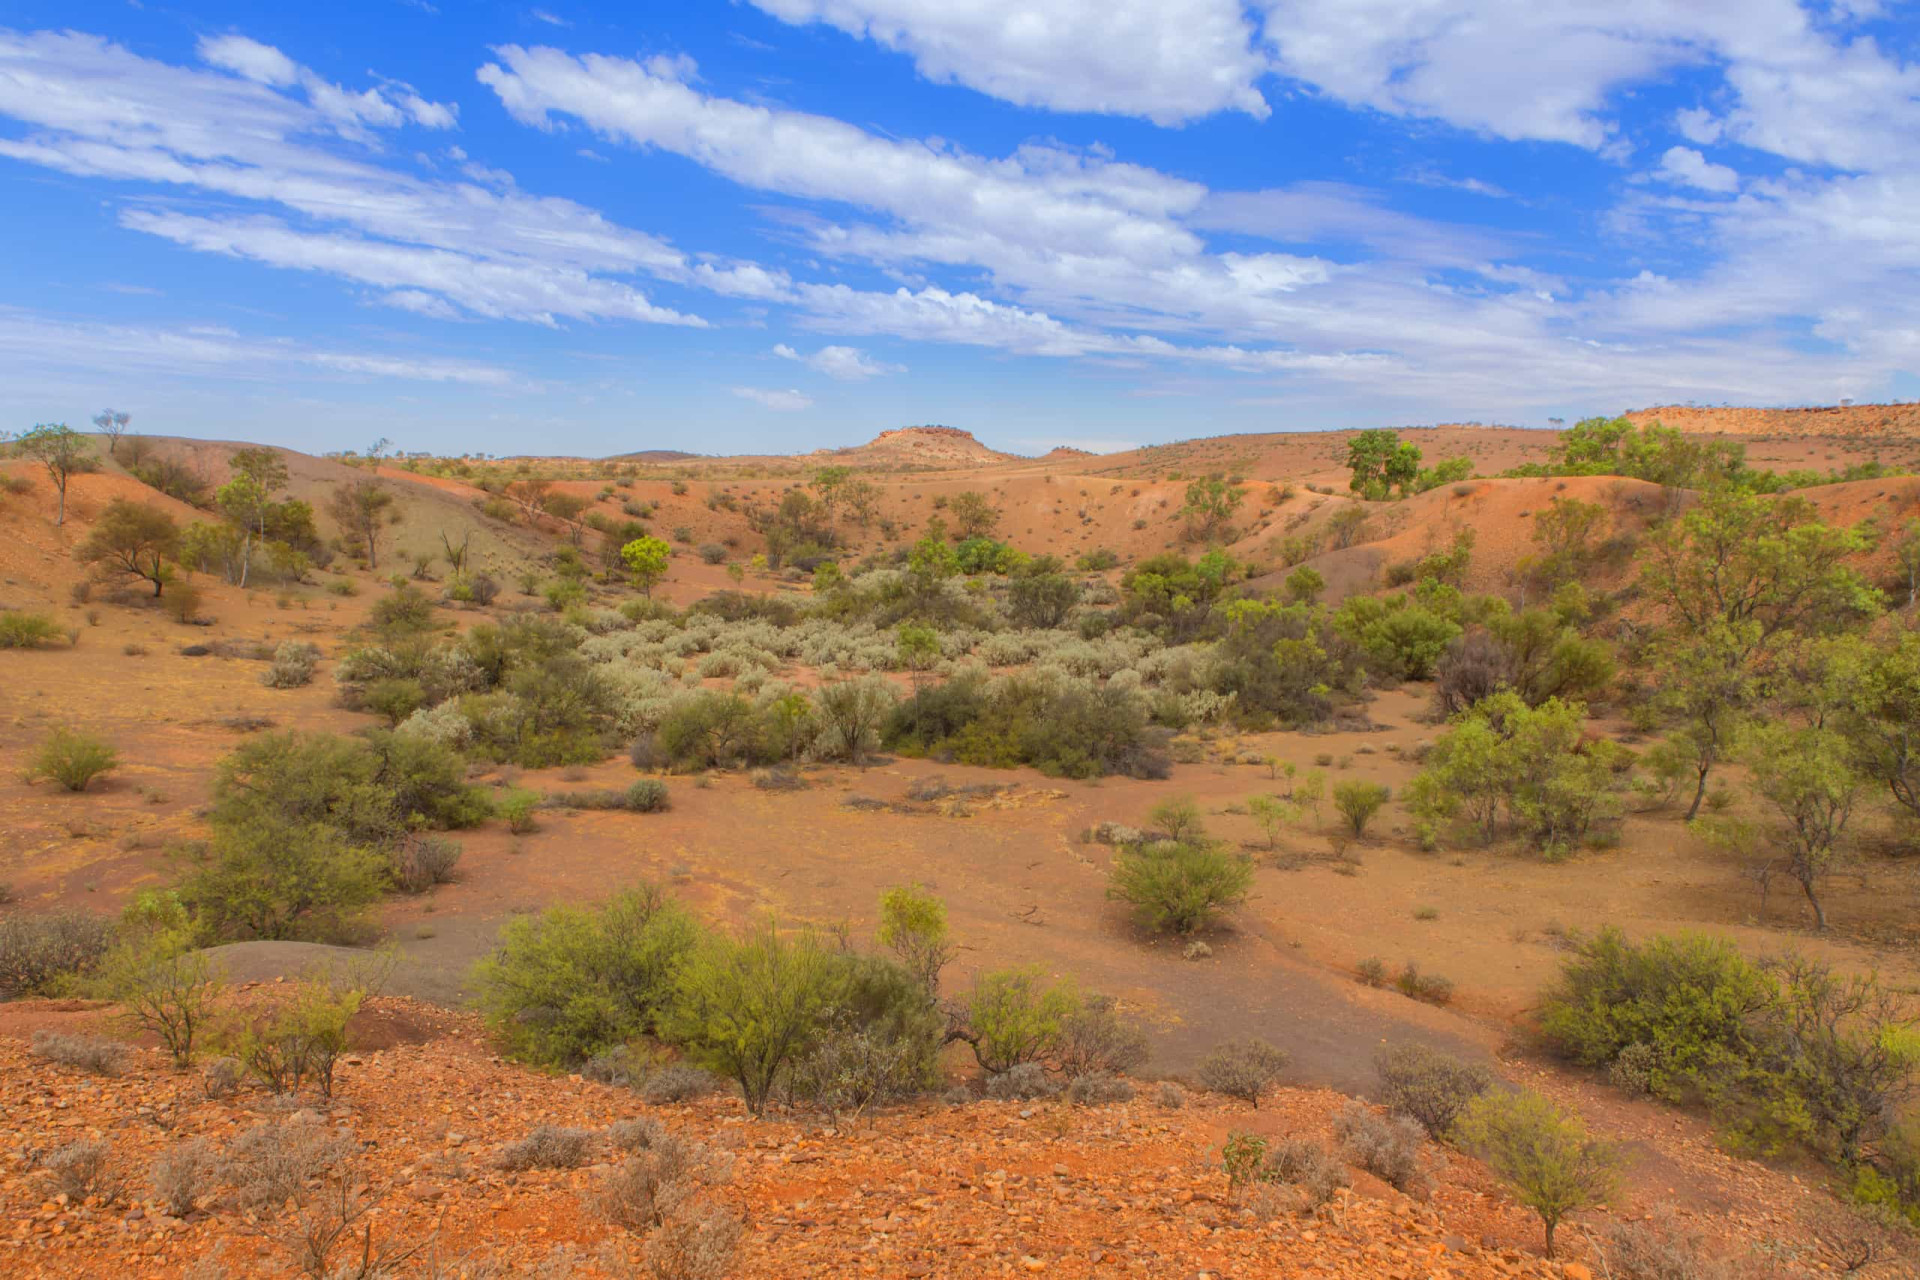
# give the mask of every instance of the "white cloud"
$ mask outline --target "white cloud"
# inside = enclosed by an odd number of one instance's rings
[[[1264,30],[1279,70],[1342,102],[1396,115],[1429,118],[1501,138],[1563,142],[1595,150],[1617,147],[1620,130],[1610,108],[1620,92],[1677,68],[1719,69],[1728,92],[1723,113],[1688,107],[1677,121],[1685,137],[1697,143],[1733,140],[1800,161],[1850,167],[1873,164],[1890,146],[1911,155],[1920,144],[1920,69],[1895,62],[1868,37],[1845,38],[1838,29],[1865,16],[1857,6],[1820,13],[1793,0],[1550,0],[1260,0],[1267,12]]]
[[[533,8],[528,15],[537,22],[560,28],[568,28],[572,26],[571,22],[547,10],[539,8]]]
[[[812,398],[796,389],[770,389],[738,386],[731,389],[736,396],[755,402],[770,410],[785,412],[801,411],[813,406]]]
[[[519,120],[550,130],[578,121],[607,139],[681,155],[745,187],[812,204],[773,215],[824,257],[866,265],[910,283],[891,292],[795,281],[784,298],[815,331],[969,345],[1025,356],[1072,358],[1136,367],[1167,361],[1239,371],[1338,396],[1390,399],[1428,410],[1437,399],[1461,416],[1498,417],[1504,405],[1697,398],[1804,399],[1813,388],[1873,377],[1900,334],[1915,331],[1898,297],[1873,303],[1896,322],[1878,337],[1759,251],[1737,243],[1787,211],[1769,200],[1806,200],[1820,184],[1811,181],[1790,197],[1755,191],[1736,203],[1628,197],[1652,230],[1690,218],[1693,254],[1703,239],[1747,276],[1730,267],[1675,286],[1696,325],[1649,323],[1643,290],[1567,280],[1514,259],[1543,246],[1528,236],[1445,225],[1392,210],[1376,194],[1324,182],[1255,192],[1222,192],[1097,151],[1031,143],[1002,158],[977,156],[944,141],[884,136],[836,119],[702,92],[686,60],[636,60],[506,47],[479,74]],[[1675,13],[1644,0],[1617,9],[1584,2],[1538,14],[1519,4],[1373,0],[1350,21],[1332,6],[1278,6],[1268,32],[1317,84],[1361,104],[1514,138],[1567,140],[1618,157],[1628,150],[1607,113],[1615,91],[1678,63],[1706,63],[1735,49],[1751,62],[1805,55],[1820,66],[1823,37],[1798,21],[1747,37],[1737,16],[1710,4]],[[1568,62],[1522,57],[1515,32],[1566,42]],[[1723,98],[1713,127],[1753,135],[1743,116],[1758,97]],[[1846,349],[1814,352],[1790,337],[1802,316]],[[1261,237],[1276,249],[1215,249],[1207,231]],[[1861,264],[1891,264],[1890,248],[1861,245]],[[1726,213],[1737,206],[1756,230],[1738,234]],[[1892,221],[1879,234],[1899,241],[1911,222]],[[1702,158],[1696,180],[1725,182]],[[1318,250],[1334,243],[1363,250],[1333,257]],[[1288,13],[1305,20],[1281,33]]]
[[[772,350],[775,355],[802,363],[808,367],[837,380],[846,381],[860,381],[905,371],[903,367],[873,360],[857,348],[840,345],[829,345],[810,355],[804,355],[787,344],[776,344]]]
[[[15,380],[52,368],[119,377],[134,373],[158,379],[214,374],[229,378],[267,381],[299,375],[389,379],[510,389],[522,381],[508,370],[478,362],[438,356],[330,349],[284,339],[248,337],[220,327],[125,325],[78,321],[12,307],[0,307],[0,372]]]
[[[309,74],[267,46],[234,35],[202,42],[202,53],[229,73],[156,63],[99,38],[71,33],[0,33],[0,113],[29,127],[21,137],[0,137],[0,155],[86,177],[174,187],[231,202],[233,207],[200,216],[138,206],[122,212],[122,224],[206,252],[231,254],[294,269],[322,271],[383,290],[378,296],[419,314],[463,313],[551,324],[567,318],[617,318],[675,324],[700,323],[697,317],[654,304],[622,276],[640,273],[675,283],[762,298],[776,294],[784,278],[743,263],[693,261],[659,238],[623,227],[572,201],[522,192],[509,176],[480,166],[457,147],[447,153],[483,182],[444,181],[417,177],[361,143],[361,128],[421,110],[388,104],[384,112],[340,105],[366,101],[364,95],[315,96]],[[293,213],[322,229],[298,228],[261,210]],[[273,87],[276,80],[300,84],[307,103]],[[344,146],[321,146],[318,137],[345,137]]]
[[[1053,0],[1041,5],[1021,0],[754,0],[755,6],[790,24],[822,23],[912,57],[919,72],[932,81],[958,83],[1017,105],[1143,117],[1161,124],[1176,124],[1227,109],[1266,119],[1270,108],[1254,83],[1265,70],[1265,59],[1252,48],[1253,33],[1239,0]]]
[[[508,260],[484,260],[442,249],[377,241],[355,235],[304,232],[270,217],[218,219],[135,208],[122,214],[122,225],[201,251],[246,258],[284,268],[324,272],[387,290],[386,299],[422,315],[446,314],[453,304],[479,316],[554,324],[556,314],[592,319],[620,319],[701,326],[702,320],[654,305],[633,288],[555,263],[529,265]]]
[[[1675,145],[1664,152],[1661,161],[1661,176],[1668,180],[1705,191],[1724,194],[1737,191],[1740,185],[1739,174],[1730,167],[1708,161],[1700,151],[1688,147]]]
[[[276,48],[239,35],[200,38],[197,51],[203,62],[238,74],[257,83],[278,88],[299,86],[314,109],[349,129],[363,124],[389,128],[412,122],[429,128],[446,129],[456,126],[457,106],[424,101],[405,84],[396,83],[355,93],[327,81],[297,63]]]

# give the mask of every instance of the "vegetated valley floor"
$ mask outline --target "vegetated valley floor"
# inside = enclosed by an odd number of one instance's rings
[[[1481,1059],[1569,1104],[1632,1150],[1627,1215],[1675,1204],[1726,1242],[1765,1242],[1770,1274],[1811,1275],[1844,1265],[1845,1229],[1819,1172],[1725,1156],[1698,1119],[1625,1097],[1536,1057],[1520,1028],[1573,933],[1613,923],[1635,936],[1706,927],[1757,953],[1791,943],[1850,970],[1876,968],[1902,990],[1920,989],[1912,890],[1898,866],[1876,860],[1832,889],[1833,934],[1806,933],[1798,904],[1777,893],[1764,920],[1731,862],[1665,812],[1631,816],[1618,846],[1550,864],[1506,848],[1422,854],[1396,803],[1342,861],[1312,824],[1270,849],[1239,806],[1269,786],[1268,757],[1402,789],[1435,728],[1426,687],[1410,685],[1371,694],[1364,725],[1307,734],[1202,732],[1166,781],[1074,781],[905,758],[806,770],[803,790],[762,790],[741,772],[671,780],[672,810],[650,815],[551,808],[536,832],[466,831],[458,882],[383,905],[377,922],[401,960],[342,1084],[337,1116],[372,1146],[386,1224],[482,1251],[517,1274],[570,1249],[585,1267],[601,1228],[579,1206],[593,1170],[501,1175],[462,1164],[539,1121],[601,1123],[639,1108],[627,1094],[502,1063],[462,1005],[467,971],[511,917],[642,880],[662,882],[710,919],[741,924],[766,913],[870,933],[881,888],[921,880],[947,901],[959,950],[949,981],[1009,963],[1033,963],[1117,998],[1153,1030],[1153,1073],[1180,1075],[1219,1040],[1258,1034],[1293,1053],[1287,1094],[1258,1112],[1214,1099],[1169,1112],[1147,1099],[1098,1110],[1047,1104],[916,1105],[831,1132],[801,1117],[754,1125],[730,1102],[686,1103],[668,1117],[736,1154],[731,1200],[748,1222],[741,1275],[1473,1275],[1554,1274],[1534,1253],[1537,1228],[1472,1161],[1447,1153],[1437,1197],[1420,1205],[1363,1176],[1339,1215],[1250,1224],[1227,1203],[1217,1148],[1228,1127],[1322,1135],[1341,1093],[1365,1093],[1380,1046],[1413,1038]],[[115,469],[75,478],[66,526],[55,528],[47,485],[0,505],[0,606],[54,610],[76,633],[74,646],[0,653],[0,867],[21,912],[76,907],[105,912],[176,874],[167,847],[198,833],[215,762],[264,726],[351,731],[372,721],[338,706],[327,672],[404,556],[472,531],[478,564],[505,581],[552,553],[556,536],[480,518],[469,483],[382,469],[401,499],[390,561],[343,596],[307,587],[244,591],[201,578],[212,626],[183,628],[155,609],[75,600],[72,551],[113,496],[166,501]],[[985,491],[1001,512],[999,535],[1024,550],[1074,556],[1106,546],[1125,563],[1182,544],[1175,515],[1187,475],[1233,469],[1249,493],[1230,552],[1278,579],[1277,541],[1345,508],[1344,433],[1235,437],[1104,457],[1006,458],[953,438],[903,434],[831,456],[648,463],[633,484],[604,499],[598,478],[560,481],[610,512],[629,499],[659,504],[651,523],[683,544],[659,595],[681,605],[735,583],[689,548],[726,539],[736,560],[760,545],[739,509],[714,497],[767,502],[823,464],[851,464],[882,489],[866,551],[909,544],[943,496]],[[212,1102],[148,1054],[124,1077],[95,1081],[28,1058],[22,1040],[37,1028],[98,1027],[104,1011],[73,1001],[0,1005],[0,1097],[10,1130],[0,1157],[0,1265],[11,1274],[177,1274],[213,1246],[216,1220],[98,1212],[48,1196],[28,1157],[76,1132],[102,1132],[128,1161],[172,1135],[229,1132],[249,1118],[245,1102]],[[1259,855],[1255,893],[1198,957],[1141,933],[1105,894],[1110,849],[1085,838],[1103,820],[1138,826],[1156,802],[1193,795],[1213,830]],[[1528,518],[1560,493],[1608,504],[1627,523],[1649,509],[1630,481],[1482,480],[1376,508],[1362,540],[1315,556],[1333,594],[1377,589],[1382,568],[1476,533],[1469,586],[1500,591],[1530,547]],[[1889,430],[1807,435],[1784,428],[1745,441],[1755,465],[1833,469],[1870,458],[1904,465],[1920,457],[1920,437]],[[82,725],[118,746],[122,768],[77,798],[21,781],[26,752],[55,724]],[[1433,458],[1463,453],[1483,475],[1546,456],[1549,434],[1479,427],[1407,432]],[[1827,486],[1808,495],[1832,518],[1896,526],[1920,511],[1920,480],[1900,478]],[[1365,957],[1416,964],[1457,984],[1452,1005],[1437,1009],[1352,980]],[[266,690],[257,656],[287,638],[321,646],[322,678],[304,689]],[[519,783],[554,792],[624,785],[635,775],[623,757],[580,770],[513,771]],[[296,943],[230,947],[232,973],[263,982],[299,972],[310,952]],[[295,488],[319,494],[347,468],[294,454]],[[242,1273],[269,1263],[259,1240],[229,1238],[223,1256]],[[937,777],[959,791],[943,802],[908,795]],[[744,590],[804,593],[805,586],[754,576]],[[1915,1274],[1899,1257],[1861,1274]],[[225,453],[193,447],[217,478]],[[458,628],[487,614],[448,611]]]

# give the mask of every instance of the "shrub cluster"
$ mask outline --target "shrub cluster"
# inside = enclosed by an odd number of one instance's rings
[[[88,974],[98,965],[114,943],[114,924],[104,917],[75,912],[34,915],[12,912],[0,916],[0,1000],[50,992],[63,979]]]
[[[1724,941],[1691,935],[1633,943],[1612,929],[1578,943],[1559,980],[1544,995],[1541,1026],[1551,1044],[1575,1061],[1606,1068],[1630,1061],[1632,1081],[1665,1098],[1706,1102],[1735,1141],[1765,1152],[1795,1144],[1830,1158],[1869,1190],[1909,1209],[1920,1203],[1920,1169],[1893,1131],[1898,1104],[1913,1093],[1920,1052],[1912,1018],[1875,975],[1842,977],[1821,963],[1794,954],[1754,965]]]
[[[420,737],[383,731],[360,738],[291,731],[258,736],[220,764],[215,778],[211,843],[199,852],[180,886],[181,897],[203,929],[216,936],[271,939],[338,937],[350,930],[359,912],[387,888],[408,886],[450,869],[457,852],[417,840],[423,831],[471,826],[489,817],[492,807],[484,793],[464,782],[465,765],[453,750]]]
[[[1622,808],[1618,796],[1631,760],[1625,749],[1607,740],[1588,740],[1583,732],[1584,706],[1551,698],[1531,707],[1516,693],[1507,691],[1488,696],[1459,717],[1428,755],[1426,770],[1408,786],[1407,800],[1423,842],[1433,845],[1455,824],[1465,826],[1487,843],[1509,830],[1550,856],[1564,854],[1619,818]]]

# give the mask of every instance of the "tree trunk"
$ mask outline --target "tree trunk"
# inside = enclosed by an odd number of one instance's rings
[[[56,526],[63,526],[66,494],[66,483],[63,479],[56,482],[58,497],[58,502]]]
[[[1557,1222],[1553,1220],[1545,1220],[1545,1257],[1550,1260],[1555,1259],[1555,1235]]]
[[[1816,918],[1816,930],[1823,933],[1828,926],[1823,907],[1816,894],[1811,879],[1802,877],[1801,881],[1804,894],[1814,911]]]
[[[1685,820],[1690,822],[1695,818],[1702,802],[1710,770],[1710,765],[1702,765],[1697,768],[1698,782],[1695,796],[1685,816]]]

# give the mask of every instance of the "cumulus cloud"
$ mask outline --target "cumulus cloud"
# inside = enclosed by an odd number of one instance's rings
[[[1402,116],[1429,118],[1499,138],[1561,142],[1596,150],[1616,148],[1621,138],[1613,110],[1622,91],[1676,69],[1720,69],[1727,90],[1722,111],[1688,108],[1680,122],[1685,136],[1698,143],[1729,139],[1801,161],[1848,166],[1874,163],[1890,145],[1911,155],[1920,144],[1920,70],[1892,59],[1869,37],[1838,37],[1835,27],[1863,16],[1843,9],[1820,14],[1794,0],[1683,3],[1589,0],[1263,0],[1265,36],[1281,72],[1338,101]]]
[[[932,81],[957,83],[1020,106],[1135,116],[1170,125],[1230,109],[1264,120],[1271,110],[1254,82],[1266,71],[1266,59],[1252,47],[1254,33],[1239,0],[1053,0],[1041,6],[1024,0],[822,0],[750,0],[757,7],[787,23],[827,25],[912,57],[918,72]]]
[[[814,403],[811,397],[796,389],[769,389],[741,386],[732,388],[734,395],[759,404],[767,409],[782,412],[793,412],[807,409]]]
[[[904,367],[873,360],[857,348],[841,345],[828,345],[810,355],[805,355],[785,343],[775,345],[772,354],[802,363],[814,370],[839,381],[861,381],[889,374],[904,372]]]
[[[1709,161],[1700,151],[1688,147],[1675,145],[1663,154],[1660,167],[1661,176],[1670,181],[1705,191],[1724,194],[1737,191],[1740,184],[1738,173],[1730,167]]]

